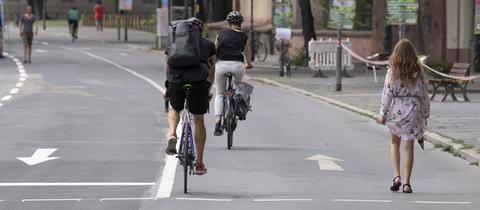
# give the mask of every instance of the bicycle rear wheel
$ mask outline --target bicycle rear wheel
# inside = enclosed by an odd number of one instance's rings
[[[191,148],[190,141],[190,128],[189,130],[190,125],[185,123],[183,131],[184,132],[183,139],[184,144],[183,146],[183,150],[181,151],[184,159],[183,167],[184,177],[184,191],[185,195],[187,193],[188,175],[188,170],[189,166],[191,163],[191,158],[189,154],[190,146]]]
[[[265,61],[267,57],[268,53],[268,51],[267,47],[264,43],[260,42],[259,41],[258,47],[256,51],[256,57],[257,57],[259,61]]]
[[[226,101],[226,105],[227,109],[226,113],[227,115],[225,119],[226,119],[226,123],[227,139],[227,149],[230,150],[231,150],[233,143],[234,122],[234,118],[233,107],[232,99],[230,98],[229,97]]]

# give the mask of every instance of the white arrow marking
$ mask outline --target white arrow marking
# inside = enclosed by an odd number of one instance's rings
[[[52,154],[59,149],[53,148],[47,148],[43,149],[37,149],[31,157],[17,157],[17,159],[22,161],[26,163],[26,164],[30,166],[34,165],[51,160],[53,160],[58,158],[60,157],[48,157]]]
[[[343,162],[343,160],[323,155],[318,154],[304,159],[307,160],[313,160],[318,161],[318,162],[320,169],[320,170],[339,171],[343,171],[345,170],[335,163],[335,161]]]

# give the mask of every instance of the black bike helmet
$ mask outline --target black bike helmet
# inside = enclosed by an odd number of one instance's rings
[[[240,12],[236,11],[233,11],[231,12],[227,15],[226,21],[230,24],[233,25],[241,25],[241,24],[243,21],[243,17]]]
[[[202,21],[195,17],[192,17],[187,20],[195,24],[199,27],[200,31],[203,31],[204,25]]]

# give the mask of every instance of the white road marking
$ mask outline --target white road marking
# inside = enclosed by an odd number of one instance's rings
[[[39,53],[47,53],[48,51],[40,49],[36,49],[35,51]]]
[[[20,73],[20,77],[23,78],[25,78],[29,76],[25,73]]]
[[[318,163],[320,170],[339,171],[343,171],[345,170],[335,163],[335,161],[338,161],[343,162],[343,160],[319,154],[309,157],[305,158],[305,160],[313,160],[318,161]]]
[[[40,42],[38,41],[33,41],[34,44],[38,44]]]
[[[334,202],[365,202],[382,203],[390,203],[393,201],[391,200],[370,200],[354,199],[333,199]]]
[[[25,77],[21,77],[20,79],[19,77],[19,81],[23,81],[22,82],[26,81],[26,78]]]
[[[416,201],[413,203],[420,204],[471,204],[471,202],[466,201],[462,202],[448,201]]]
[[[8,93],[10,94],[14,94],[18,93],[19,89],[18,88],[15,88],[11,89],[12,90]]]
[[[3,97],[2,96],[1,101],[7,101],[11,99],[12,97],[12,95],[7,95]]]
[[[48,157],[52,154],[59,149],[55,148],[39,148],[41,149],[37,149],[31,157],[17,157],[17,159],[22,161],[28,165],[30,166],[39,164],[40,163],[56,159],[60,158],[58,157]]]
[[[252,201],[257,202],[283,202],[300,201],[311,201],[314,199],[255,199]]]
[[[175,198],[175,200],[179,200],[196,201],[205,201],[222,202],[229,202],[233,200],[231,199],[218,199],[202,198]]]
[[[155,186],[156,183],[152,182],[33,182],[29,183],[0,183],[0,187],[47,187],[74,186]]]
[[[171,192],[173,188],[174,181],[176,168],[178,163],[178,159],[173,156],[166,155],[165,165],[162,172],[162,176],[160,180],[160,183],[158,187],[158,191],[156,197],[159,198],[168,198],[171,196]],[[108,59],[101,57],[83,50],[61,47],[65,49],[79,52],[96,59],[110,64],[135,76],[145,81],[154,87],[163,94],[165,94],[165,88],[164,88],[149,78],[117,63]],[[177,149],[179,143],[177,141]]]
[[[83,199],[22,199],[21,202],[44,202],[61,201],[74,201],[78,202],[82,200]]]
[[[125,53],[119,53],[119,55],[127,57],[125,56],[129,56]]]
[[[23,83],[22,82],[18,82],[16,85],[16,87],[23,87]]]
[[[0,107],[2,107],[4,105],[0,103]]]
[[[47,42],[43,42],[40,44],[47,46],[50,44]]]
[[[99,199],[100,202],[105,201],[123,201],[138,200],[156,200],[156,198],[153,198],[150,197],[146,198],[103,198]]]

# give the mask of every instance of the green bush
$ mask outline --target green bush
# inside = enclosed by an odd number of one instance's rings
[[[291,59],[291,63],[296,66],[308,66],[309,58],[304,48],[303,48],[299,50],[298,49],[297,54],[293,55]]]

